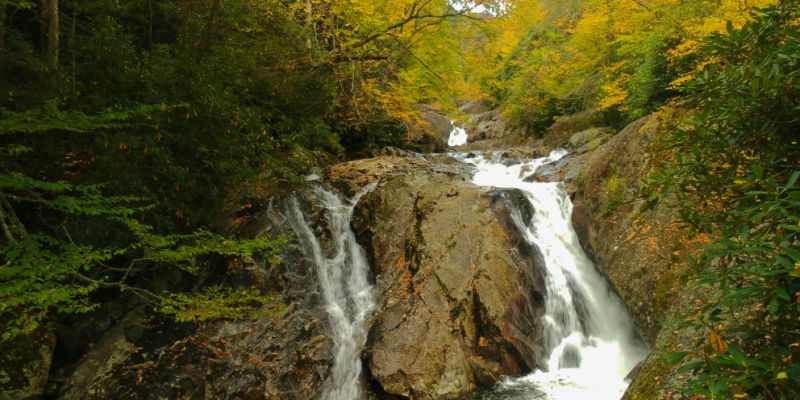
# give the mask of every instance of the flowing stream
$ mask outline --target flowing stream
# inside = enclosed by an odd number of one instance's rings
[[[356,400],[362,398],[361,365],[360,352],[366,341],[367,333],[366,319],[375,306],[372,293],[372,285],[369,280],[370,268],[363,250],[356,241],[355,235],[350,226],[354,207],[365,193],[374,188],[376,183],[368,186],[349,201],[343,201],[335,192],[321,185],[315,186],[314,195],[325,207],[333,256],[327,257],[321,240],[314,233],[302,213],[295,197],[286,211],[287,218],[298,237],[304,245],[303,250],[308,258],[314,263],[320,285],[321,295],[329,317],[330,329],[334,345],[334,361],[330,375],[324,384],[322,398],[328,400]]]
[[[568,153],[562,149],[556,149],[547,157],[524,161],[502,159],[499,152],[449,153],[452,158],[474,167],[473,183],[483,186],[518,189],[525,195],[534,213],[527,221],[523,217],[524,213],[513,204],[508,204],[511,217],[527,242],[541,252],[545,264],[544,279],[546,288],[545,313],[542,319],[545,360],[538,360],[538,368],[528,376],[506,379],[491,389],[475,393],[470,399],[520,399],[563,400],[582,399],[615,400],[620,398],[627,386],[626,375],[647,354],[647,348],[636,331],[624,305],[582,249],[571,224],[572,204],[561,183],[525,182],[525,178],[541,166],[554,163]],[[367,318],[375,307],[369,275],[370,269],[364,251],[359,245],[350,226],[354,207],[364,194],[375,187],[374,182],[348,201],[323,185],[315,186],[313,194],[324,207],[328,230],[326,240],[321,240],[304,217],[296,198],[286,208],[286,217],[303,245],[303,251],[315,266],[334,344],[334,361],[330,375],[324,384],[322,398],[328,400],[355,400],[363,398],[360,352],[367,339]],[[466,132],[455,125],[449,143],[457,146],[466,142]]]
[[[539,368],[528,376],[506,379],[490,390],[475,394],[472,399],[541,399],[564,400],[581,399],[614,400],[619,399],[628,385],[624,378],[647,353],[646,346],[638,335],[623,303],[584,252],[571,225],[572,203],[561,183],[524,182],[524,178],[532,173],[540,166],[556,162],[568,153],[562,149],[556,149],[548,157],[520,162],[502,160],[499,153],[479,153],[470,157],[461,153],[448,153],[454,158],[475,167],[473,182],[477,185],[519,189],[524,193],[534,212],[530,220],[523,220],[521,211],[509,203],[509,209],[516,225],[529,243],[539,249],[545,262],[546,310],[542,320],[546,360],[539,360]]]

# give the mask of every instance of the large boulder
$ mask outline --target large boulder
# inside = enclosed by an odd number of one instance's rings
[[[380,311],[375,317],[366,349],[371,376],[386,393],[421,399],[455,398],[467,394],[478,386],[492,384],[504,375],[517,375],[530,371],[541,352],[539,319],[543,311],[541,303],[543,288],[539,269],[534,264],[535,250],[527,248],[511,222],[504,202],[514,201],[515,193],[495,192],[469,184],[464,175],[460,178],[427,170],[417,170],[390,178],[362,200],[356,211],[358,229],[368,254],[373,258]]]
[[[92,350],[83,357],[61,390],[60,398],[64,400],[80,400],[94,398],[99,399],[112,397],[116,388],[114,383],[108,383],[114,380],[113,372],[115,368],[125,363],[136,350],[136,346],[126,337],[126,333],[141,323],[146,315],[144,309],[140,307],[130,313],[116,326],[110,330],[93,346]]]
[[[56,337],[51,326],[40,328],[28,335],[22,335],[10,340],[3,342],[2,352],[0,352],[0,400],[40,399],[45,395],[47,382],[53,358],[54,349],[56,344]]]
[[[450,136],[453,127],[450,119],[444,115],[431,111],[425,111],[420,114],[423,121],[427,123],[429,128],[433,133],[435,135],[441,138],[443,142],[447,142]]]
[[[487,140],[497,142],[500,144],[506,144],[514,142],[517,138],[517,131],[511,126],[507,122],[497,110],[493,110],[478,114],[472,115],[465,127],[468,138],[468,142],[482,141]]]
[[[590,129],[607,125],[603,112],[595,110],[589,110],[580,113],[562,116],[558,118],[551,126],[546,129],[544,140],[545,145],[552,147],[564,147],[568,145],[575,134],[582,132],[589,132]],[[585,142],[573,147],[576,148],[586,143]]]
[[[459,110],[464,113],[469,115],[480,114],[485,113],[491,110],[488,100],[484,99],[478,99],[480,100],[469,101],[464,103],[460,105]]]

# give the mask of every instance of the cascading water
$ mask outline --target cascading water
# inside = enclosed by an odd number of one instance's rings
[[[464,128],[456,125],[456,121],[452,120],[451,123],[453,127],[451,131],[450,135],[448,139],[448,146],[460,146],[466,144],[468,137],[466,132]]]
[[[615,400],[620,398],[628,384],[625,380],[626,375],[647,353],[646,346],[638,335],[622,302],[583,251],[571,224],[572,204],[561,183],[524,182],[523,178],[540,166],[555,162],[568,153],[562,149],[556,149],[547,157],[511,165],[497,154],[487,153],[488,159],[481,156],[469,158],[464,154],[450,153],[455,159],[476,166],[473,182],[477,185],[519,189],[523,192],[535,212],[529,221],[523,220],[521,212],[509,205],[512,217],[528,243],[539,248],[545,261],[546,309],[543,319],[544,345],[548,355],[546,360],[540,360],[539,369],[524,377],[507,379],[489,391],[477,394],[472,398],[485,399],[545,399],[549,400],[584,399]]]
[[[314,187],[314,194],[324,206],[329,219],[329,227],[333,249],[333,257],[327,258],[319,237],[316,237],[301,211],[295,197],[285,212],[292,228],[303,243],[304,253],[314,263],[319,281],[321,293],[329,318],[334,346],[334,363],[329,377],[324,384],[322,398],[328,400],[356,400],[362,398],[361,367],[360,352],[366,341],[367,335],[366,319],[375,306],[372,294],[372,286],[369,280],[370,269],[364,251],[358,244],[350,225],[354,207],[365,193],[374,188],[376,184],[371,184],[349,201],[345,202],[334,192],[321,185]]]

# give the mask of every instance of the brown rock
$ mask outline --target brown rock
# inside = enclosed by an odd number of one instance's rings
[[[469,393],[479,384],[493,383],[502,375],[517,375],[532,370],[537,356],[538,322],[543,309],[535,300],[535,293],[542,291],[541,277],[531,261],[531,250],[520,247],[521,240],[508,233],[510,220],[503,202],[506,196],[443,175],[420,170],[393,178],[365,197],[357,210],[359,230],[365,235],[367,252],[373,257],[382,313],[376,315],[367,348],[372,377],[389,393],[423,399],[453,398]]]
[[[551,126],[547,128],[544,138],[545,145],[552,147],[564,147],[568,145],[571,137],[578,132],[585,131],[591,128],[605,125],[605,119],[602,112],[594,110],[589,110],[581,113],[559,117]]]

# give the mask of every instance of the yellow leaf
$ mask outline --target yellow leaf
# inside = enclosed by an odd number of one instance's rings
[[[727,353],[727,346],[724,342],[722,338],[719,334],[716,329],[711,331],[709,338],[710,343],[713,350],[720,353]]]

